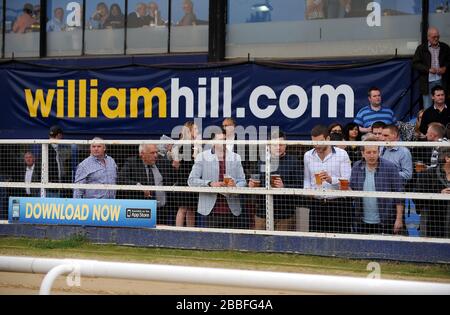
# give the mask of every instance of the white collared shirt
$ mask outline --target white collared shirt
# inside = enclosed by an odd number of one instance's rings
[[[25,183],[31,183],[32,181],[32,177],[35,165],[34,164],[30,167],[26,167],[25,179]],[[29,187],[27,187],[26,190],[26,194],[29,195],[31,194],[31,191]]]
[[[326,156],[324,160],[319,157],[315,149],[313,149],[305,153],[304,158],[304,189],[310,189],[339,190],[339,178],[350,179],[351,175],[351,161],[346,151],[336,147],[332,147],[331,153]],[[324,181],[322,187],[317,186],[315,180],[315,173],[320,172],[325,170],[332,179],[332,184]]]
[[[438,68],[440,67],[439,61],[440,47],[439,43],[437,47],[432,47],[430,43],[428,43],[428,49],[431,55],[431,67]],[[441,75],[436,73],[436,74],[429,73],[429,82],[432,82],[437,81],[442,79],[442,77]]]

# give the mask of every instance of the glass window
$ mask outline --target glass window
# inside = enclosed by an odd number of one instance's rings
[[[85,54],[123,54],[124,50],[124,0],[106,0],[101,2],[91,1],[86,1],[86,19],[85,42]]]
[[[81,27],[82,19],[82,0],[49,0],[47,6],[47,13],[48,21],[46,25],[47,37],[47,56],[66,56],[81,55],[82,43],[82,31]]]
[[[438,27],[440,36],[440,41],[447,43],[450,43],[450,14],[449,1],[435,0],[430,0],[429,17],[429,22],[430,26]]]
[[[255,57],[325,57],[382,55],[405,54],[413,54],[420,38],[421,0],[275,0],[229,0],[227,35],[227,57],[245,57],[249,54]]]
[[[167,53],[168,37],[168,0],[156,0],[148,2],[143,2],[139,0],[128,0],[127,41],[127,54],[146,53]]]
[[[5,43],[5,57],[31,57],[39,56],[39,51],[40,9],[39,0],[6,0]]]
[[[189,52],[208,51],[208,34],[209,0],[172,0],[172,17],[171,42],[171,52]]]

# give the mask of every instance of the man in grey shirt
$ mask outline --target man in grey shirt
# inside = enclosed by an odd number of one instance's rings
[[[77,167],[74,184],[104,184],[115,185],[117,176],[117,166],[113,158],[105,154],[107,145],[95,142],[104,140],[97,137],[92,140],[94,141],[90,146],[91,155],[80,163]],[[74,189],[73,198],[98,199],[115,199],[116,194],[116,190],[88,189]]]

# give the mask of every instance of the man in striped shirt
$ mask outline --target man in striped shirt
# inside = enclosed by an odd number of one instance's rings
[[[381,105],[381,90],[377,87],[371,87],[368,92],[368,98],[370,105],[366,106],[359,110],[354,121],[359,127],[360,133],[366,133],[371,132],[371,128],[372,124],[378,121],[382,121],[387,125],[391,125],[396,124],[397,121],[392,110]]]

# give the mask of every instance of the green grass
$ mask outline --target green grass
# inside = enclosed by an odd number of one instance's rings
[[[29,239],[23,238],[0,238],[0,255],[48,257],[57,258],[73,258],[160,264],[198,266],[209,267],[243,269],[303,273],[352,276],[365,277],[371,272],[366,269],[370,261],[300,255],[296,254],[279,254],[227,251],[182,250],[176,249],[148,248],[111,245],[92,244],[84,236],[74,236],[64,240]],[[381,267],[381,277],[385,279],[397,279],[450,282],[450,264],[418,264],[383,261],[378,261]]]

